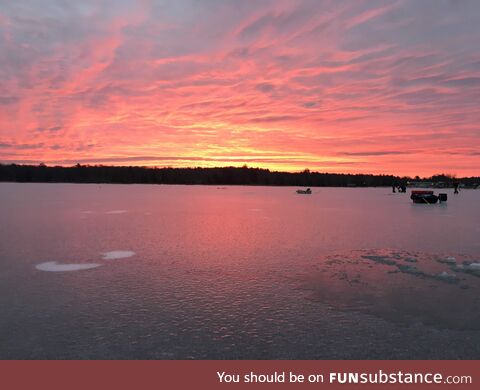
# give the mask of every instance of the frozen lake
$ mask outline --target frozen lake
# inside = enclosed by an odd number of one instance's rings
[[[293,187],[247,187],[0,183],[0,359],[433,359],[480,359],[480,190],[465,190],[454,196],[452,190],[436,190],[449,193],[447,204],[414,205],[407,194],[392,194],[390,188],[313,188],[313,195],[297,195]]]

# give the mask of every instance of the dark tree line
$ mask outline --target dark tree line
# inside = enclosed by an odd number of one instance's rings
[[[217,185],[260,185],[295,186],[390,186],[394,183],[403,183],[413,179],[406,177],[398,177],[391,175],[352,174],[340,174],[311,172],[307,170],[297,173],[271,171],[266,169],[242,167],[196,168],[165,168],[98,166],[78,165],[70,167],[38,165],[22,165],[12,164],[8,165],[0,164],[0,181],[15,182],[53,182],[76,183],[115,183],[132,184],[136,183],[153,184],[194,184]],[[480,182],[480,178],[467,178],[465,179],[455,179],[467,183]],[[449,178],[444,175],[439,175],[438,178]]]

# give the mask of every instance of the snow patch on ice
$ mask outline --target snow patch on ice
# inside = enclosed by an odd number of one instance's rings
[[[476,270],[480,271],[480,263],[472,263],[465,267],[468,269],[471,270]]]
[[[105,212],[105,214],[122,214],[127,213],[127,210],[113,210]]]
[[[55,261],[49,261],[51,262],[46,262],[36,265],[35,268],[42,271],[53,272],[66,272],[84,270],[95,268],[100,266],[102,264],[94,263],[89,263],[77,264],[73,263],[69,264],[65,264],[59,263]]]
[[[456,277],[457,278],[455,274],[451,274],[447,272],[444,271],[436,275],[437,278],[448,281],[456,281]]]
[[[456,259],[457,258],[449,256],[451,257],[444,258],[446,259],[441,260],[441,262],[449,264],[456,264]]]
[[[135,252],[131,251],[118,250],[114,251],[104,252],[102,258],[105,260],[111,260],[127,258],[131,257],[135,255]]]
[[[467,273],[471,275],[478,276],[480,277],[480,263],[472,262],[473,263],[464,262],[464,264],[457,264],[450,268],[455,271]]]

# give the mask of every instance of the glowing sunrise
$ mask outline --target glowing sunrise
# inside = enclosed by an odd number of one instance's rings
[[[399,175],[430,175],[442,172],[466,176],[478,174],[480,133],[480,48],[479,1],[213,1],[92,1],[66,2],[50,0],[13,2],[0,0],[0,163],[14,163],[58,165],[89,164],[187,167],[248,166],[288,171],[313,170],[325,172],[384,173]]]

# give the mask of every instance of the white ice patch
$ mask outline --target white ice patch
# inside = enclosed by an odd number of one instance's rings
[[[127,213],[127,210],[113,210],[105,212],[107,214],[122,214]]]
[[[51,262],[46,262],[36,265],[35,268],[42,271],[53,272],[64,272],[84,270],[95,268],[100,266],[101,264],[94,263],[72,264],[62,264],[55,261],[49,261]]]
[[[456,262],[456,258],[454,257],[447,257],[444,261],[444,263],[453,264],[457,263]]]
[[[135,255],[135,252],[131,251],[126,251],[118,250],[116,251],[112,251],[103,253],[103,257],[101,257],[105,260],[110,260],[121,259],[131,257]]]
[[[441,273],[437,275],[439,278],[444,279],[455,279],[456,277],[456,275],[454,274],[450,274],[444,271],[444,272]]]
[[[473,263],[469,264],[469,265],[464,268],[466,268],[473,271],[478,271],[476,270],[480,271],[480,263]]]

